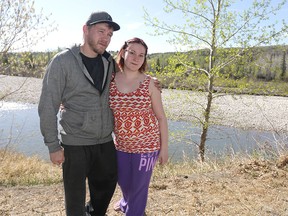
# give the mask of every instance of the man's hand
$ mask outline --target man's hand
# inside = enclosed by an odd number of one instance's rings
[[[60,165],[64,162],[65,159],[64,154],[64,149],[61,149],[61,150],[51,153],[50,154],[50,159],[53,164]]]
[[[153,77],[153,81],[156,88],[162,93],[162,87],[160,81],[155,77]]]

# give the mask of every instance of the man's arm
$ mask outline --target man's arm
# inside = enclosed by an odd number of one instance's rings
[[[154,84],[154,85],[160,92],[161,94],[162,92],[162,87],[161,83],[156,77],[152,77]]]
[[[63,84],[64,76],[61,70],[59,60],[56,56],[51,62],[48,66],[43,82],[42,90],[38,107],[38,112],[40,119],[40,129],[42,134],[44,138],[44,142],[47,146],[49,150],[49,153],[53,153],[58,151],[62,149],[58,137],[58,120],[57,116],[61,102],[61,97],[63,89]]]

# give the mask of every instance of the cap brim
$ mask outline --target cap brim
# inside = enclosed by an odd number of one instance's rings
[[[120,26],[116,23],[112,21],[102,20],[97,20],[97,21],[89,23],[89,25],[92,25],[100,23],[106,23],[110,24],[113,28],[114,31],[118,31],[120,28]]]

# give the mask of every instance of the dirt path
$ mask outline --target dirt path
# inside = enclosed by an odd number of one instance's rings
[[[288,192],[287,169],[278,169],[272,164],[266,162],[252,161],[253,162],[235,164],[229,169],[221,171],[189,175],[181,175],[170,178],[161,178],[155,176],[151,183],[149,191],[149,198],[146,212],[148,216],[186,216],[203,215],[207,216],[216,215],[233,215],[249,216],[253,215],[270,216],[288,216]],[[0,215],[7,216],[38,216],[42,215],[57,216],[65,215],[63,192],[62,185],[45,186],[15,187],[0,187]],[[122,215],[113,211],[112,206],[120,197],[119,189],[117,189],[107,213],[107,215],[112,216]]]

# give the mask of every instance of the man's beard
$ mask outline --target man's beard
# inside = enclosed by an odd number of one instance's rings
[[[92,52],[94,52],[101,55],[104,53],[107,47],[105,49],[103,48],[98,48],[96,43],[94,43],[94,41],[89,39],[88,42],[89,47],[94,51]]]

